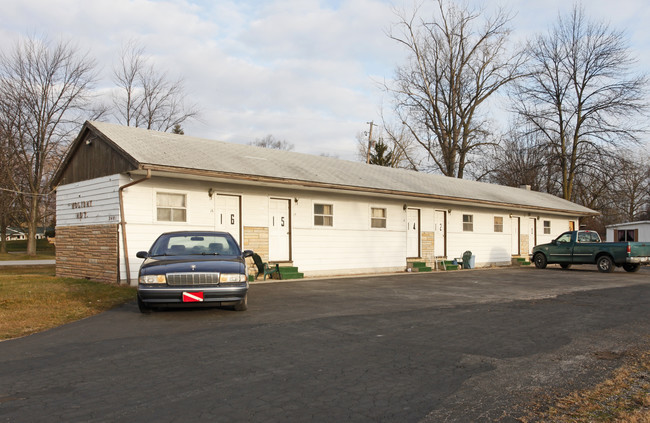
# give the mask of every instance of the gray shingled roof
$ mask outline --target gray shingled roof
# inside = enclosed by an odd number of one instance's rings
[[[228,143],[182,135],[178,135],[100,122],[88,122],[91,126],[101,133],[141,165],[149,165],[203,170],[207,172],[226,173],[281,179],[373,190],[382,190],[428,196],[468,200],[583,214],[598,214],[595,211],[552,195],[533,191],[400,169],[396,169],[325,157],[263,148],[247,145]]]

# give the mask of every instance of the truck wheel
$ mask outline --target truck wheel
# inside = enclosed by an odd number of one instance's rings
[[[623,267],[625,271],[630,272],[635,272],[639,271],[640,267],[640,264],[624,264]]]
[[[612,260],[609,256],[604,255],[604,256],[599,257],[597,260],[597,267],[600,272],[606,273],[610,273],[614,271],[614,264]]]
[[[533,259],[535,264],[535,265],[538,269],[542,269],[546,268],[547,264],[547,260],[544,254],[540,253],[536,253]]]
[[[567,270],[565,269],[569,269],[571,266],[571,264],[563,263],[564,264],[560,264],[561,268]]]

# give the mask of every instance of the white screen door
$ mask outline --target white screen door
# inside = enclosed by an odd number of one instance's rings
[[[520,253],[520,239],[519,235],[520,219],[519,217],[512,217],[511,220],[512,229],[511,230],[511,254],[517,257]]]
[[[269,212],[269,259],[272,261],[288,261],[291,259],[290,252],[290,200],[282,199],[270,199]]]
[[[435,227],[434,236],[434,253],[436,257],[442,257],[446,256],[446,211],[435,210],[434,223]]]
[[[537,220],[534,218],[530,218],[529,223],[529,249],[528,253],[532,255],[532,251],[533,247],[537,244],[537,235],[536,224]]]
[[[412,209],[408,208],[407,211],[407,257],[419,257],[420,255],[419,249],[420,233],[420,209]]]
[[[231,195],[216,195],[215,204],[215,230],[220,231],[229,232],[235,239],[241,247],[240,207],[240,197]]]

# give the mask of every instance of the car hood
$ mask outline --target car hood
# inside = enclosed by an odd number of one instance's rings
[[[142,264],[140,268],[140,275],[195,272],[200,273],[210,273],[214,272],[225,273],[245,273],[245,263],[243,258],[231,256],[157,256],[147,258]]]

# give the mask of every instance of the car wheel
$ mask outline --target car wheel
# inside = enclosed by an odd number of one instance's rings
[[[233,307],[234,310],[237,311],[246,311],[247,309],[247,293],[242,300]]]
[[[614,264],[612,260],[609,256],[602,256],[597,259],[597,266],[599,271],[605,273],[610,273],[614,271]]]
[[[560,268],[565,269],[569,269],[571,266],[571,264],[564,263],[559,265],[562,267]]]
[[[625,271],[630,272],[635,272],[639,271],[640,267],[640,264],[624,264],[623,267]]]
[[[138,306],[140,312],[146,314],[151,313],[152,309],[145,304],[139,296],[137,296],[137,300]]]
[[[546,268],[547,264],[547,260],[544,254],[540,253],[536,253],[534,257],[534,261],[535,265],[538,269],[542,269]]]

